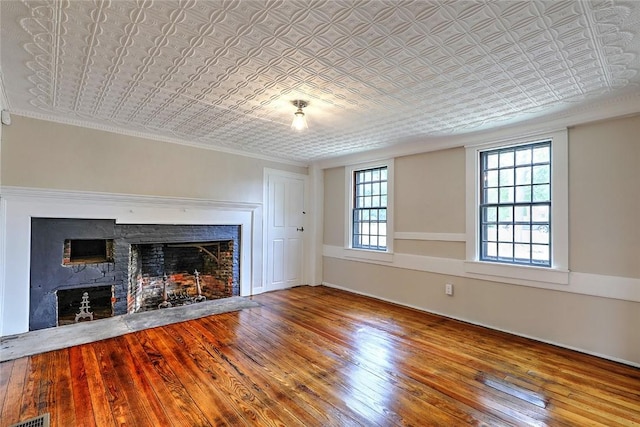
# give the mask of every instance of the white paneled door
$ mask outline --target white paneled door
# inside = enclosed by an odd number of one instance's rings
[[[282,289],[303,284],[303,268],[305,248],[304,242],[305,230],[305,177],[301,175],[279,173],[275,172],[267,172],[268,190],[267,203],[268,207],[266,232],[267,236],[266,255],[267,291]]]

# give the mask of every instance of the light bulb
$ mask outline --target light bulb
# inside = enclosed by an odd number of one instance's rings
[[[299,109],[294,113],[294,118],[291,126],[293,130],[301,131],[307,129],[308,127],[305,117],[305,115],[301,108],[297,108]]]

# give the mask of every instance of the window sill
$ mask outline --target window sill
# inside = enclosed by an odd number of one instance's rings
[[[540,282],[550,284],[565,285],[569,285],[569,271],[561,269],[531,266],[516,265],[512,265],[488,262],[472,261],[465,261],[465,272],[470,274],[477,275],[479,279],[488,276],[503,278],[505,282],[510,282],[514,280],[519,283],[524,282],[535,286],[535,282]]]
[[[349,248],[345,248],[345,258],[348,258],[362,260],[378,261],[391,263],[394,260],[392,252],[385,252],[372,250],[360,249]]]

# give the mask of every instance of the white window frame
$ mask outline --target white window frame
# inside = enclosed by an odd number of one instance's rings
[[[393,262],[393,247],[394,225],[393,219],[394,199],[394,159],[387,159],[385,160],[356,164],[345,167],[345,204],[346,208],[345,223],[345,233],[344,246],[347,253],[346,257],[374,261]],[[387,172],[386,242],[387,240],[386,251],[357,248],[353,248],[353,229],[352,214],[354,207],[354,184],[353,180],[354,176],[354,172],[367,169],[377,168],[386,166]]]
[[[471,275],[480,278],[487,276],[494,280],[499,276],[504,282],[534,286],[538,283],[569,284],[568,247],[568,133],[566,129],[545,133],[489,143],[466,145],[466,251],[465,271]],[[480,186],[480,153],[483,151],[541,142],[551,140],[551,217],[553,225],[551,231],[551,267],[544,267],[485,261],[480,261],[480,239],[479,216]]]

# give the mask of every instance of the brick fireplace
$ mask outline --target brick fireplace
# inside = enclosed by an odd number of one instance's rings
[[[34,330],[52,327],[69,322],[73,310],[80,310],[83,295],[90,303],[92,312],[118,315],[158,309],[164,302],[172,306],[196,303],[200,300],[240,295],[240,225],[117,224],[113,219],[31,218],[31,251],[29,329]],[[61,308],[67,313],[60,317]]]
[[[234,240],[229,240],[212,241],[142,244],[131,245],[131,249],[129,269],[128,308],[129,313],[154,310],[167,305],[173,306],[186,305],[207,300],[216,299],[239,295],[239,289],[233,275],[234,253]]]

